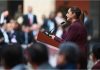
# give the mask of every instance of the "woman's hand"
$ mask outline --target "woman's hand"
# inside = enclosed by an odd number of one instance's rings
[[[55,37],[55,35],[50,35],[50,36],[53,40]]]

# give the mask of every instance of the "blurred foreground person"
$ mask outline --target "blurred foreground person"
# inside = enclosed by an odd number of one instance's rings
[[[3,67],[5,68],[3,69],[14,70],[26,70],[26,67],[23,61],[24,60],[23,51],[20,45],[16,44],[10,44],[12,45],[8,45],[8,47],[3,48],[1,59]]]
[[[98,45],[93,46],[92,51],[93,56],[91,57],[93,57],[94,65],[92,68],[92,70],[100,70],[100,44],[96,44]]]
[[[48,56],[48,52],[47,48],[44,44],[38,43],[36,43],[31,46],[27,48],[27,58],[31,65],[32,65],[33,69],[39,70],[42,69],[46,70],[47,69],[52,70],[53,68],[48,62],[49,57]]]
[[[64,69],[66,70],[67,69],[77,69],[77,65],[78,61],[77,63],[79,56],[79,49],[77,45],[71,42],[65,42],[63,43],[59,46],[60,48],[57,61],[57,69],[61,69],[59,70]]]

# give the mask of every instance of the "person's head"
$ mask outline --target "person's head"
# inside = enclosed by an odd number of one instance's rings
[[[8,46],[3,48],[2,52],[2,56],[1,57],[2,63],[5,69],[10,69],[19,64],[23,63],[23,57],[24,59],[23,55],[23,51],[20,45],[18,44],[12,44],[8,45]]]
[[[6,31],[9,32],[13,30],[12,24],[10,23],[5,24],[7,25]]]
[[[58,17],[62,18],[63,16],[62,12],[58,11],[56,15]]]
[[[20,5],[22,4],[18,5],[18,11],[21,12],[22,12],[22,5]]]
[[[39,43],[34,43],[33,45],[28,48],[27,49],[28,60],[34,68],[35,64],[37,67],[43,63],[47,62],[48,60],[48,51],[47,46],[43,45],[45,44]]]
[[[7,10],[6,9],[3,13],[3,14],[6,18],[9,14],[9,11]]]
[[[28,6],[28,13],[32,13],[32,7],[30,6]]]
[[[49,17],[49,19],[54,19],[55,15],[55,12],[50,12]]]
[[[33,24],[30,29],[33,31],[35,31],[39,30],[40,26],[39,24]]]
[[[30,32],[30,25],[23,25],[22,27],[22,31],[25,32]]]
[[[15,29],[17,24],[17,22],[13,19],[10,20],[11,26],[14,30]]]
[[[5,31],[7,29],[7,25],[8,24],[4,23],[0,25],[2,29],[3,28]]]
[[[66,13],[67,19],[68,21],[72,21],[74,19],[79,19],[81,14],[81,10],[77,7],[70,7],[68,10],[67,15]]]
[[[79,54],[79,50],[78,46],[74,43],[70,42],[66,42],[62,43],[59,47],[61,48],[59,48],[59,52],[57,61],[57,65],[61,65],[69,63],[76,63],[78,59]]]
[[[93,46],[92,50],[93,56],[93,60],[95,61],[100,59],[100,44],[97,44]]]

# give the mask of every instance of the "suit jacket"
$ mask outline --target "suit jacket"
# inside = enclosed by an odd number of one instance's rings
[[[34,36],[33,36],[31,32],[29,32],[28,35],[28,44],[34,42],[35,42]],[[21,37],[21,42],[19,43],[24,44],[25,44],[25,32],[21,32],[21,36],[20,39]]]
[[[7,33],[10,41],[12,44],[11,40],[14,36],[15,38],[18,44],[19,42],[20,44],[20,39],[21,41],[20,37],[21,39],[20,32],[16,31],[15,31],[12,33],[9,32]]]
[[[0,41],[0,48],[3,47],[7,47],[7,43],[4,42],[4,39],[1,43]],[[4,38],[2,31],[0,29],[0,39],[3,38]]]
[[[2,31],[0,29],[0,39],[3,38],[4,38]],[[3,44],[4,44],[4,39],[1,43],[0,41],[0,45]]]
[[[24,15],[23,18],[23,24],[28,25],[30,25],[30,21],[28,17],[28,13],[27,15]],[[33,15],[33,24],[36,23],[37,23],[37,19],[36,15]]]
[[[62,37],[62,39],[61,39],[57,37],[55,37],[55,40],[60,41],[58,42],[70,41],[75,43],[80,46],[78,47],[82,50],[80,51],[85,51],[86,50],[87,42],[87,32],[85,27],[81,21],[79,20],[76,21],[67,27],[64,31]]]
[[[98,63],[97,61],[97,65],[96,63],[92,68],[92,70],[94,70],[98,69],[99,70],[100,68],[100,60]]]

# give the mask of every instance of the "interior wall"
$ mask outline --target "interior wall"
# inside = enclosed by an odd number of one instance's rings
[[[28,6],[32,6],[33,8],[33,14],[37,14],[36,15],[40,24],[42,23],[41,17],[43,16],[41,15],[46,15],[48,18],[48,16],[51,11],[55,11],[55,0],[30,0],[32,1],[28,0],[24,0],[24,14],[28,13],[27,12],[27,8]]]

